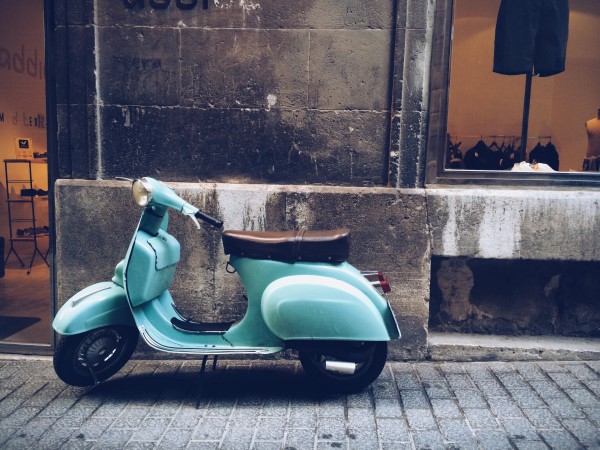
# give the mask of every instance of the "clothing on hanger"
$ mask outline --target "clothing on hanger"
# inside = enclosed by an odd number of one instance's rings
[[[490,149],[481,138],[471,149],[466,152],[464,158],[465,168],[472,170],[498,170],[500,166],[500,152]]]
[[[508,75],[534,74],[543,77],[555,75],[564,71],[567,47],[569,22],[569,0],[502,0],[498,14],[495,32],[493,72]]]
[[[550,140],[545,146],[538,142],[534,148],[530,152],[528,158],[530,163],[542,163],[546,164],[556,171],[560,170],[559,169],[559,157],[558,152],[555,146],[554,146]]]

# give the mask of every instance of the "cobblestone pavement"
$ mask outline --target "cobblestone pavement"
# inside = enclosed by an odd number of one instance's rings
[[[308,384],[298,363],[287,360],[279,361],[221,362],[216,372],[208,371],[196,409],[199,363],[190,361],[132,361],[115,377],[91,390],[69,387],[56,378],[50,360],[13,360],[0,358],[0,448],[65,449],[155,448],[226,449],[453,449],[557,449],[600,448],[600,361],[588,362],[388,363],[382,375],[370,388],[359,394],[343,396],[320,395]]]

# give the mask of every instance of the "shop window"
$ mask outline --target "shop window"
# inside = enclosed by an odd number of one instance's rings
[[[37,0],[22,2],[1,2],[0,29],[0,351],[44,353],[52,343],[51,312],[52,304],[51,271],[50,267],[52,242],[51,195],[52,182],[48,170],[46,70],[44,23],[44,1]]]
[[[600,3],[587,0],[543,0],[532,2],[517,0],[444,0],[437,5],[432,64],[428,182],[483,179],[504,182],[508,180],[578,183],[599,182],[600,166],[600,52],[597,47],[600,30]]]

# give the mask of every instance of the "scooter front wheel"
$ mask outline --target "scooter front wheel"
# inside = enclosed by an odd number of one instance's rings
[[[387,342],[342,342],[338,343],[329,343],[324,350],[299,351],[299,357],[303,368],[319,388],[329,391],[348,393],[358,392],[372,383],[381,374],[387,359]]]
[[[135,350],[139,336],[138,330],[134,328],[125,326],[111,326],[93,330],[80,334],[61,337],[55,350],[53,360],[55,372],[62,381],[73,386],[89,386],[109,378],[121,369],[129,359]]]

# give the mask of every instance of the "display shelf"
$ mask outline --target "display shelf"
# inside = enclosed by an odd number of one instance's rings
[[[25,265],[14,245],[15,242],[29,242],[33,243],[33,252],[27,272],[29,274],[33,265],[34,259],[38,254],[48,266],[47,255],[42,254],[38,246],[38,239],[49,236],[47,226],[45,229],[36,227],[37,220],[35,214],[35,196],[28,196],[28,198],[14,198],[14,194],[11,196],[11,186],[16,184],[27,185],[30,192],[33,192],[33,183],[31,161],[26,159],[4,159],[5,166],[7,201],[8,208],[9,240],[10,245],[8,253],[5,260],[5,266],[13,253],[23,268]],[[27,212],[27,217],[14,217],[14,211],[11,209],[17,204],[29,204],[30,207]],[[13,169],[17,169],[19,166],[24,167],[29,175],[27,179],[11,178],[11,173]],[[13,225],[20,223],[29,223],[31,227],[24,230],[15,229]],[[26,232],[32,233],[26,236],[18,236],[19,232]]]

